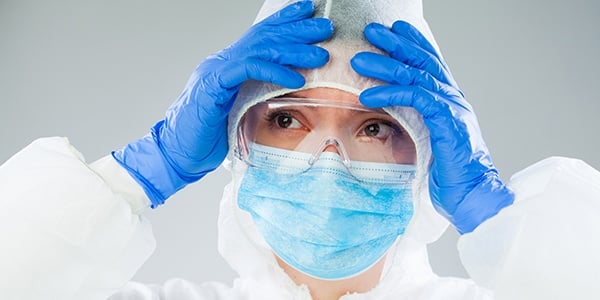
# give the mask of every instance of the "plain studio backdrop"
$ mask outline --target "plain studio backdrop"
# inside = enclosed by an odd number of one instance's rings
[[[28,0],[0,0],[0,160],[4,161],[36,138],[46,136],[66,136],[85,156],[88,161],[93,161],[145,134],[178,96],[192,71],[203,58],[235,41],[252,24],[262,0],[223,1],[61,0],[56,1]],[[560,1],[556,0],[460,1],[437,0],[424,2],[425,14],[456,80],[474,107],[496,166],[505,180],[517,171],[545,157],[556,155],[580,158],[600,169],[600,99],[598,95],[600,67],[600,2],[589,0]],[[220,169],[179,193],[158,209],[145,212],[153,225],[158,244],[156,251],[133,279],[148,283],[161,283],[170,278],[182,277],[195,282],[214,280],[230,283],[235,274],[217,253],[217,210],[223,187],[231,179],[227,171]],[[455,246],[457,234],[450,228],[441,240],[431,246],[431,262],[440,275],[467,276],[458,260]]]

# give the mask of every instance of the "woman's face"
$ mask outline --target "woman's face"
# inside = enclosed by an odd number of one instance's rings
[[[354,106],[359,109],[350,109],[331,106],[281,105],[258,105],[250,109],[247,117],[252,125],[252,142],[263,145],[289,150],[311,153],[315,151],[327,151],[336,152],[341,155],[347,155],[349,160],[355,161],[406,164],[414,164],[416,159],[414,143],[404,128],[392,117],[382,110],[367,109],[361,105],[356,95],[340,90],[332,88],[314,88],[288,94],[283,97],[298,99],[317,99],[350,107]],[[334,143],[327,144],[327,139],[334,139],[340,142],[341,146]]]
[[[388,228],[404,228],[412,215],[412,199],[409,185],[414,177],[414,166],[416,157],[414,143],[399,122],[382,110],[368,109],[361,105],[356,95],[333,88],[315,88],[289,94],[257,104],[249,109],[242,118],[238,129],[237,152],[249,165],[238,190],[238,203],[241,209],[250,212],[261,232],[272,248],[279,264],[296,283],[329,288],[337,285],[341,291],[363,292],[373,288],[379,280],[382,271],[390,235],[385,233]],[[363,253],[372,254],[342,262],[357,247],[364,249]],[[381,241],[382,248],[374,249],[370,245],[373,240]],[[372,222],[381,217],[388,221]],[[324,152],[336,152],[343,160],[333,154]],[[360,268],[367,268],[351,275]],[[317,278],[334,278],[329,280],[322,280]]]

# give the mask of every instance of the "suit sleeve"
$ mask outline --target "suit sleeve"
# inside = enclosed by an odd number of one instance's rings
[[[515,192],[515,203],[481,225],[474,231],[461,237],[458,244],[461,260],[474,281],[493,290],[496,299],[600,299],[600,172],[580,160],[556,157],[541,161],[514,175],[511,179],[509,185]]]
[[[91,164],[87,164],[81,154],[65,138],[55,137],[36,140],[0,166],[0,299],[77,299],[104,300],[121,288],[129,281],[154,250],[155,243],[150,224],[141,214],[150,204],[141,187],[109,155]]]

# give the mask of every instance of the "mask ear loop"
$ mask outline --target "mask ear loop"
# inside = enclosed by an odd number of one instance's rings
[[[350,161],[347,153],[343,145],[337,138],[330,136],[324,138],[317,149],[312,153],[308,163],[311,167],[315,163],[320,156],[328,146],[333,146],[337,149],[340,156],[344,165],[350,170]]]

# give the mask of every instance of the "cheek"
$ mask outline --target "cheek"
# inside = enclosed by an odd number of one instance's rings
[[[256,129],[256,134],[253,141],[261,145],[273,147],[282,149],[291,150],[295,150],[304,137],[304,133],[297,130],[284,130],[274,129],[269,125],[259,125]]]
[[[396,162],[403,164],[416,164],[417,159],[416,154],[416,148],[413,141],[407,137],[396,141],[397,145],[395,149],[399,149],[394,152],[394,158]]]

